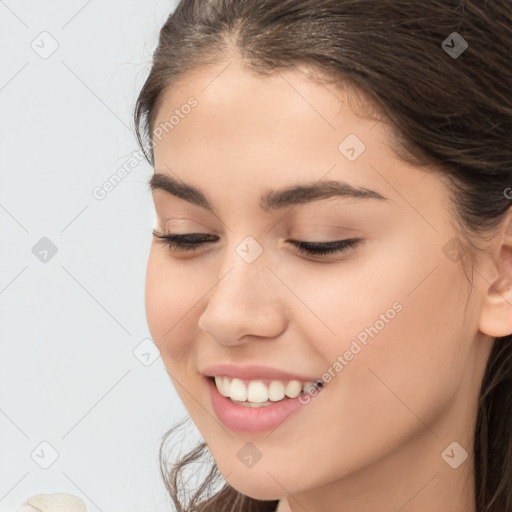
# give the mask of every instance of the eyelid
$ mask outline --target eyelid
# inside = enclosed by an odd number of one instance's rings
[[[288,240],[289,243],[296,246],[299,252],[318,260],[322,260],[331,255],[339,255],[356,248],[362,244],[363,239],[357,237],[339,240],[310,242],[299,240]],[[220,238],[216,235],[211,235],[204,233],[186,233],[182,234],[160,233],[153,229],[153,236],[157,238],[161,244],[169,245],[169,250],[173,252],[192,254],[196,252],[207,243],[213,242],[211,238]]]

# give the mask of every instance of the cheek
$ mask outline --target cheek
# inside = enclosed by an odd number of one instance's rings
[[[301,327],[310,326],[307,332],[316,334],[312,337],[328,365],[326,369],[332,378],[332,389],[336,388],[344,396],[350,396],[361,404],[373,402],[372,397],[379,396],[380,405],[386,385],[400,393],[400,398],[407,403],[415,404],[420,399],[430,401],[453,393],[465,370],[464,361],[469,349],[468,340],[471,336],[471,327],[464,324],[464,309],[467,292],[464,273],[439,251],[419,241],[412,248],[409,238],[403,238],[377,252],[367,251],[364,256],[343,263],[335,272],[328,268],[315,272],[314,279],[304,272],[293,289],[315,315],[308,313]],[[400,403],[388,388],[388,402]],[[339,362],[338,356],[342,356],[343,362]]]
[[[150,254],[147,265],[145,289],[145,303],[147,323],[153,340],[160,351],[165,364],[172,359],[179,360],[193,341],[190,337],[196,332],[197,320],[195,313],[196,308],[201,307],[197,300],[206,292],[197,288],[188,271],[180,270],[180,265],[173,265],[160,248],[153,248]]]
[[[285,280],[293,292],[283,291],[283,299],[294,306],[289,320],[300,324],[298,329],[303,339],[315,344],[318,351],[326,362],[336,359],[336,355],[350,347],[351,340],[376,321],[382,313],[392,319],[397,315],[393,306],[401,296],[401,288],[400,277],[388,277],[388,282],[382,277],[392,275],[392,269],[383,268],[382,257],[366,257],[360,256],[331,265],[323,265],[311,266],[309,270],[303,266],[289,270]]]
[[[351,303],[345,301],[346,310],[342,313],[354,315],[347,322],[340,313],[338,325],[343,327],[334,350],[329,351],[333,364],[338,355],[349,354],[344,363],[332,371],[335,376],[330,383],[332,392],[341,398],[335,425],[345,425],[347,438],[377,438],[381,435],[381,447],[391,431],[397,439],[413,430],[424,428],[424,424],[431,425],[453,399],[465,374],[469,349],[470,328],[464,326],[464,306],[463,279],[449,261],[435,261],[433,265],[411,261],[397,269],[381,274],[389,276],[387,281],[368,282],[365,292],[354,292]],[[374,430],[375,418],[379,421],[381,434]],[[401,310],[390,307],[395,303],[401,304]],[[437,264],[436,270],[424,279]]]

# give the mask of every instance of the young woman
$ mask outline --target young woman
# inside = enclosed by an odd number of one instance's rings
[[[161,449],[162,472],[177,511],[205,511],[382,512],[509,512],[512,508],[512,142],[512,5],[509,0],[436,0],[425,2],[390,0],[182,0],[162,28],[150,72],[135,107],[138,140],[154,170],[150,183],[157,219],[147,267],[146,308],[149,327],[173,384],[205,442],[169,467]],[[214,458],[210,473],[197,489],[185,483],[184,475],[203,454]]]

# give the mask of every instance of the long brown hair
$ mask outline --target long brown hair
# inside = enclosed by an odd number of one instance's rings
[[[512,62],[510,56],[512,45],[512,3],[508,0],[431,0],[427,2],[395,0],[182,0],[161,29],[150,72],[137,100],[134,113],[137,139],[148,161],[153,165],[152,138],[154,121],[163,92],[190,71],[238,58],[248,70],[263,74],[304,65],[340,86],[349,85],[363,96],[388,123],[396,142],[395,151],[404,161],[418,165],[428,165],[448,178],[455,221],[473,263],[478,246],[478,237],[500,224],[510,206],[510,195],[503,192],[512,186]],[[477,512],[508,512],[512,510],[512,335],[495,339],[481,387],[474,441],[474,460]],[[204,441],[174,464],[166,459],[164,446],[183,422],[169,430],[163,437],[160,452],[161,472],[177,511],[196,510],[203,512],[274,512],[278,502],[256,500],[245,496],[224,482]],[[187,504],[184,498],[183,472],[204,456],[212,468]]]

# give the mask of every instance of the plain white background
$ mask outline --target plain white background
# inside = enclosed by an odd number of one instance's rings
[[[66,1],[0,0],[0,164],[0,228],[1,238],[0,291],[0,511],[13,510],[33,494],[65,492],[81,496],[90,511],[171,511],[171,506],[158,470],[157,453],[162,433],[186,414],[149,335],[144,308],[144,280],[154,215],[147,182],[153,170],[140,158],[131,119],[135,98],[148,73],[160,27],[177,3],[172,0],[70,0]],[[114,187],[104,186],[124,165],[125,177]],[[200,439],[196,430],[187,430],[191,446]]]

